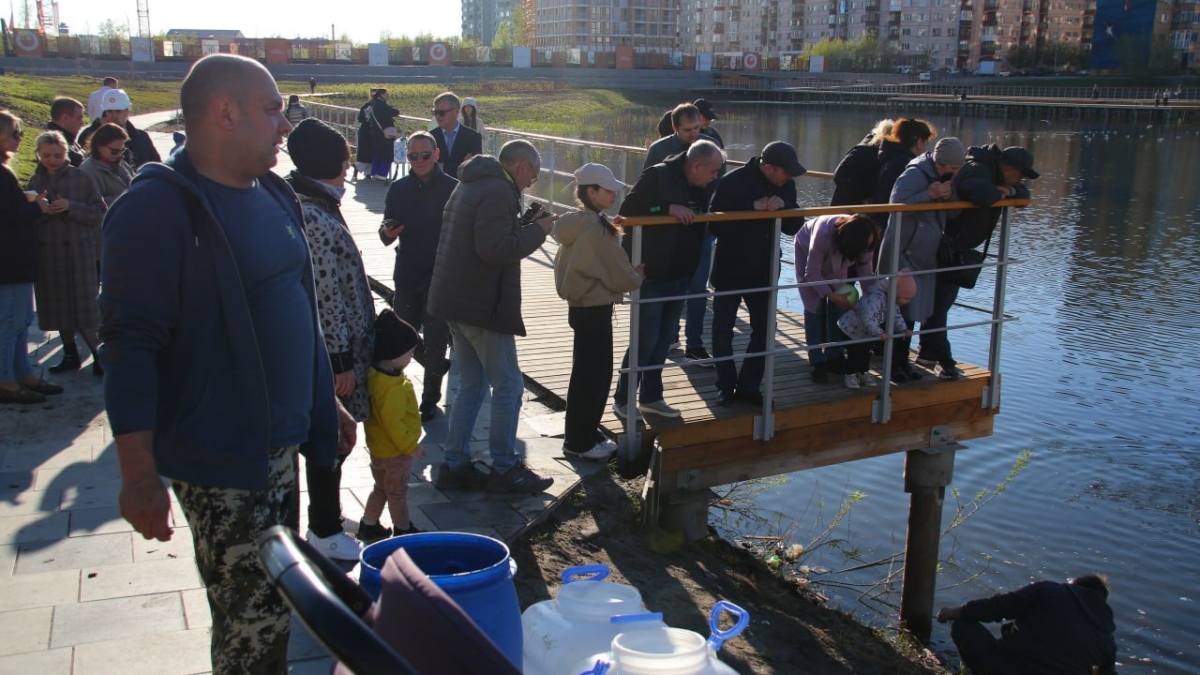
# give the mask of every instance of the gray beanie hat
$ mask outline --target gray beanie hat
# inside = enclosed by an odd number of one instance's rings
[[[935,162],[942,164],[954,166],[960,166],[964,164],[966,159],[966,152],[963,143],[958,139],[954,137],[947,137],[939,140],[934,149],[932,155]]]

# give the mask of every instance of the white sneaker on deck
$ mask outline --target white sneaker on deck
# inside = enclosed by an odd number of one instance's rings
[[[638,408],[644,414],[649,414],[672,418],[682,417],[681,411],[669,405],[663,400],[660,400],[647,403],[639,403]]]
[[[339,532],[328,537],[317,537],[310,528],[306,533],[306,540],[321,553],[331,560],[358,561],[363,544],[345,532]]]
[[[860,383],[857,374],[853,373],[844,374],[844,386],[849,389],[860,389]]]
[[[637,409],[631,404],[626,404],[624,407],[614,401],[611,408],[613,413],[620,419],[624,421],[628,419],[629,410],[632,410],[635,421],[641,418],[641,416]]]
[[[857,373],[858,382],[863,386],[879,386],[880,382],[881,382],[879,378],[870,372]]]
[[[593,461],[602,462],[606,462],[612,456],[615,451],[615,447],[609,448],[606,444],[602,442],[583,452],[577,452],[564,447],[563,451],[566,456]]]

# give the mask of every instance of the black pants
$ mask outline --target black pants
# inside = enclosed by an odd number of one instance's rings
[[[942,281],[939,276],[935,282],[933,310],[929,317],[919,326],[921,330],[945,328],[948,324],[948,314],[957,298],[959,290],[957,285]],[[934,360],[945,366],[952,366],[956,363],[952,355],[951,347],[947,332],[943,331],[935,333],[921,335],[918,353],[920,358]]]
[[[1021,675],[1023,671],[1019,664],[1013,662],[1006,652],[1000,648],[998,639],[984,626],[980,622],[959,620],[953,623],[951,631],[952,638],[964,664],[969,668],[974,675]]]
[[[423,366],[425,373],[421,403],[436,404],[441,400],[442,381],[449,368],[449,361],[446,356],[450,340],[449,326],[444,322],[430,316],[426,309],[428,294],[428,284],[420,287],[396,289],[392,306],[400,318],[411,325],[424,336],[423,342],[418,348],[414,358]]]
[[[873,343],[865,342],[846,346],[846,369],[846,374],[864,373],[870,370],[870,365]]]
[[[568,307],[569,324],[574,333],[571,376],[568,387],[564,446],[573,451],[585,452],[595,445],[597,431],[612,384],[613,376],[613,306],[609,304],[589,307]]]
[[[341,465],[346,456],[338,456],[337,466],[333,468],[318,465],[306,460],[306,480],[309,496],[308,515],[309,527],[317,537],[328,537],[342,531],[340,497]]]
[[[751,332],[746,352],[751,353],[765,351],[767,342],[766,330],[769,295],[764,292],[716,296],[713,300],[712,340],[714,357],[729,356],[733,354],[732,344],[739,305],[744,299],[748,312]],[[716,362],[717,388],[724,391],[737,391],[745,393],[760,393],[766,362],[765,357],[745,357],[740,374],[734,361]]]

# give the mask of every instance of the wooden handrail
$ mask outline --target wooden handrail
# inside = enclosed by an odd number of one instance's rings
[[[869,213],[910,212],[951,210],[962,210],[982,208],[1025,207],[1031,202],[1026,199],[1011,199],[999,201],[990,206],[984,207],[968,201],[946,202],[919,204],[880,204],[813,207],[774,211],[721,212],[696,215],[693,222],[711,222],[757,220],[773,220],[777,218],[811,217],[827,215]],[[639,216],[635,217],[624,217],[621,223],[621,227],[633,227],[678,224],[679,220],[672,216]]]

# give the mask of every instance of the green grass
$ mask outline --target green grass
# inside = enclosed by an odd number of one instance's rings
[[[59,96],[74,98],[85,105],[89,94],[99,88],[96,78],[77,76],[55,77],[38,77],[23,75],[2,75],[0,79],[0,108],[8,109],[20,117],[27,134],[17,154],[9,162],[20,181],[24,183],[36,168],[34,141],[37,135],[35,131],[42,128],[49,119],[50,103]],[[130,94],[135,114],[178,108],[179,83],[142,80],[130,81],[123,80],[125,90]]]

